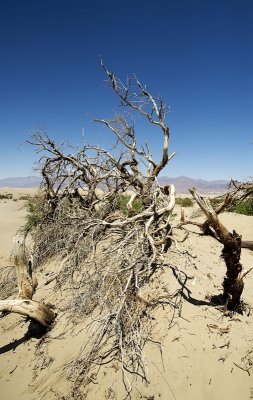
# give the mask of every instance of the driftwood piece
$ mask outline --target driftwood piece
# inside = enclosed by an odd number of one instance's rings
[[[217,237],[224,246],[222,253],[222,256],[226,264],[227,269],[223,284],[223,300],[227,305],[227,309],[234,309],[240,305],[240,299],[244,287],[242,271],[242,266],[240,262],[241,248],[241,236],[233,230],[232,234],[228,230],[220,221],[217,214],[212,207],[208,198],[203,197],[194,189],[190,189],[190,192],[197,203],[207,217],[207,224],[213,228]]]
[[[33,319],[45,327],[49,327],[55,317],[54,312],[47,306],[41,303],[32,300],[33,295],[37,285],[37,281],[33,278],[32,271],[32,261],[31,259],[27,262],[25,251],[25,237],[21,235],[17,235],[14,239],[14,259],[18,281],[19,294],[17,299],[11,299],[0,300],[0,312],[15,312]]]
[[[12,312],[20,314],[29,317],[34,320],[35,320],[44,327],[48,327],[54,321],[55,315],[53,311],[47,306],[41,303],[32,300],[24,299],[7,299],[0,302],[0,311],[5,312]]]

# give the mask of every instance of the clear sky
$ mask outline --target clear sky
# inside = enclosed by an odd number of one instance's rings
[[[253,0],[124,0],[0,0],[0,135],[1,139],[0,178],[12,176],[26,176],[32,174],[33,161],[36,157],[31,148],[22,144],[28,137],[30,131],[37,127],[47,127],[49,134],[59,142],[68,141],[73,144],[81,144],[83,127],[87,141],[101,146],[109,143],[111,139],[99,125],[89,123],[93,117],[109,118],[113,113],[118,100],[106,87],[104,74],[99,64],[99,57],[102,53],[105,64],[123,80],[128,74],[135,73],[154,95],[161,95],[172,111],[166,116],[171,132],[170,152],[176,151],[177,155],[161,175],[175,176],[184,175],[194,178],[211,179],[246,179],[253,174]],[[139,140],[143,143],[148,142],[156,159],[162,146],[160,132],[155,132],[140,121]]]

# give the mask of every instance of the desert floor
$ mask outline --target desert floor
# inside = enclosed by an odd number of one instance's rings
[[[208,295],[221,293],[221,285],[225,271],[225,267],[220,255],[223,246],[213,238],[200,236],[195,233],[197,229],[189,226],[190,234],[186,241],[179,244],[181,255],[176,251],[174,244],[165,256],[177,269],[186,273],[189,278],[186,284],[190,293],[182,302],[180,315],[173,316],[173,309],[169,306],[160,307],[155,313],[153,323],[153,337],[155,341],[147,343],[144,350],[147,362],[149,385],[139,380],[132,382],[132,399],[167,400],[244,400],[253,399],[253,309],[253,271],[246,277],[243,299],[249,306],[244,314],[225,314],[208,302]],[[62,259],[55,259],[44,265],[37,272],[38,288],[34,299],[54,304],[57,312],[56,322],[52,329],[42,340],[34,337],[28,340],[24,337],[28,328],[28,322],[22,317],[16,314],[10,314],[0,319],[0,400],[32,400],[75,399],[75,393],[67,397],[72,384],[67,379],[67,365],[93,333],[92,328],[86,331],[84,321],[78,321],[73,325],[67,319],[64,310],[64,302],[68,301],[67,295],[56,292],[54,288],[55,282],[45,285],[45,275],[60,269]],[[24,220],[26,212],[23,201],[0,200],[0,269],[13,264],[10,258],[13,236]],[[90,384],[84,389],[82,398],[90,400],[116,399],[123,400],[125,396],[121,373],[116,366],[107,364],[101,369],[96,377],[91,377]],[[229,213],[223,213],[220,218],[229,230],[235,229],[246,240],[253,240],[253,217]],[[164,287],[171,292],[177,288],[179,283],[174,277],[171,269],[163,269],[158,273],[152,285],[152,289],[157,296]],[[245,270],[253,266],[253,252],[243,248],[241,260]],[[16,190],[12,192],[17,197],[28,190]],[[175,237],[181,238],[185,233],[175,229]],[[186,214],[191,214],[194,209],[186,209]],[[151,295],[147,292],[143,294],[148,299]]]

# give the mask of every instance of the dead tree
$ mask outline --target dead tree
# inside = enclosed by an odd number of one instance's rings
[[[242,266],[240,262],[241,248],[241,236],[234,230],[231,234],[227,229],[220,221],[217,214],[223,209],[227,200],[217,209],[217,212],[213,209],[208,198],[205,198],[199,195],[195,189],[190,189],[190,192],[197,203],[206,216],[207,218],[206,222],[200,225],[204,230],[212,228],[214,236],[224,245],[222,252],[222,256],[225,262],[227,268],[226,275],[223,282],[223,294],[222,299],[229,310],[234,310],[239,309],[241,302],[241,296],[243,291],[244,285],[243,279],[249,271],[242,272]],[[188,223],[192,223],[189,220]]]
[[[147,144],[138,147],[134,123],[126,114],[117,114],[111,120],[99,119],[93,120],[105,126],[114,134],[116,141],[115,146],[121,146],[121,152],[117,154],[93,145],[85,145],[75,154],[64,154],[62,146],[57,146],[54,141],[49,138],[46,131],[34,132],[28,143],[33,145],[38,153],[43,153],[39,166],[43,179],[43,184],[50,207],[49,214],[53,217],[58,201],[77,188],[85,186],[87,190],[86,201],[88,206],[98,201],[96,190],[100,188],[106,188],[110,193],[113,189],[112,197],[117,192],[123,192],[131,188],[135,193],[127,207],[131,209],[134,199],[141,197],[143,203],[150,202],[150,193],[158,175],[173,157],[175,152],[169,155],[168,150],[170,133],[165,121],[167,106],[160,98],[156,99],[136,77],[129,78],[125,84],[106,68],[101,60],[101,65],[105,72],[110,86],[120,100],[122,106],[131,110],[141,115],[151,124],[157,127],[162,134],[163,140],[162,156],[158,162],[154,160]],[[142,169],[146,165],[146,174]]]
[[[117,114],[111,120],[97,119],[95,121],[108,129],[115,139],[115,145],[111,148],[102,149],[98,146],[84,143],[82,147],[77,149],[62,145],[58,146],[49,136],[45,130],[34,131],[29,142],[40,156],[38,167],[43,176],[42,188],[41,219],[34,230],[34,255],[37,263],[46,258],[57,254],[64,256],[65,261],[57,278],[56,286],[73,288],[73,297],[69,304],[70,317],[77,316],[84,318],[96,311],[96,321],[100,321],[92,338],[91,352],[80,352],[79,358],[73,361],[69,367],[75,383],[75,391],[81,381],[85,381],[92,366],[118,359],[121,365],[125,387],[128,392],[132,389],[127,377],[129,373],[140,376],[147,381],[145,360],[142,349],[149,336],[149,328],[150,320],[146,311],[147,307],[153,308],[159,303],[155,300],[147,303],[143,299],[142,292],[148,284],[151,276],[164,264],[164,253],[171,234],[170,219],[175,202],[175,189],[173,185],[163,188],[158,185],[157,177],[175,153],[168,155],[169,137],[169,128],[165,122],[166,105],[160,98],[156,99],[135,76],[123,83],[101,63],[110,86],[119,99],[124,111],[121,115]],[[160,132],[163,144],[159,161],[154,160],[147,144],[142,146],[138,142],[134,124],[126,112],[126,109],[141,115]],[[126,210],[120,206],[122,199],[126,201]]]
[[[156,99],[138,79],[135,75],[124,83],[105,67],[101,59],[101,65],[107,75],[109,84],[120,100],[122,106],[134,111],[138,113],[142,116],[150,123],[161,130],[163,137],[163,146],[161,159],[157,162],[154,160],[147,144],[146,149],[137,147],[135,131],[134,125],[127,120],[123,115],[116,115],[112,120],[97,119],[94,121],[104,124],[108,129],[114,133],[121,144],[128,149],[131,157],[124,166],[128,166],[131,177],[127,176],[127,181],[132,181],[136,190],[144,199],[150,195],[150,192],[156,178],[168,163],[174,156],[175,152],[169,155],[168,150],[170,134],[169,128],[165,122],[166,112],[168,108],[161,98]],[[147,167],[146,175],[143,176],[139,168],[141,158]],[[122,171],[126,172],[125,167]]]
[[[55,317],[54,312],[47,306],[42,303],[32,300],[33,295],[37,285],[37,282],[32,273],[31,259],[27,264],[27,259],[25,253],[25,241],[23,235],[16,235],[14,243],[14,259],[18,281],[18,287],[19,291],[18,295],[18,299],[10,299],[0,300],[0,311],[9,313],[12,312],[26,316],[36,321],[41,325],[46,328],[50,326]]]
[[[240,182],[232,179],[230,183],[229,188],[232,189],[233,193],[239,197],[240,201],[242,201],[247,198],[253,195],[253,183],[252,181],[244,182]]]

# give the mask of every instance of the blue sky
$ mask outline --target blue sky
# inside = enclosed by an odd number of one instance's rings
[[[50,135],[59,142],[68,141],[74,145],[82,143],[82,128],[84,128],[86,140],[93,144],[109,145],[112,137],[99,126],[90,122],[93,117],[109,118],[113,113],[118,100],[105,85],[105,76],[99,65],[99,57],[102,53],[105,64],[122,79],[134,72],[154,95],[161,95],[165,102],[171,106],[172,112],[166,116],[171,133],[170,152],[176,151],[177,155],[161,174],[171,176],[185,175],[193,178],[212,179],[246,179],[252,175],[253,129],[253,2],[249,0],[169,0],[165,1],[133,0],[124,1],[70,0],[0,0],[0,133],[1,139],[0,178],[11,176],[26,176],[32,174],[32,167],[36,156],[29,146],[22,145],[28,137],[30,131],[38,127],[47,127]],[[137,118],[139,129],[138,137],[141,143],[149,142],[154,158],[159,158],[162,142],[161,135]]]

